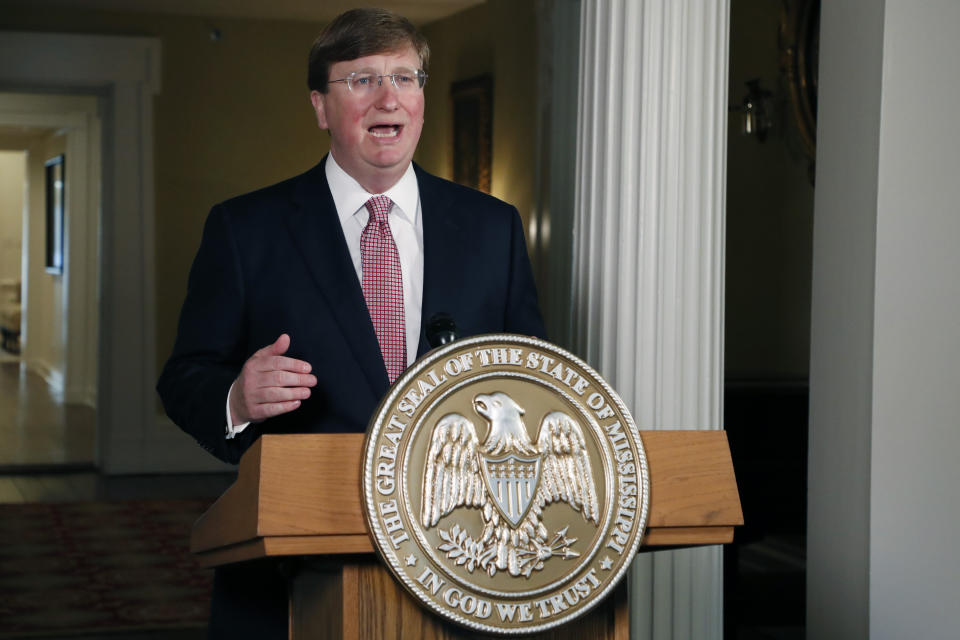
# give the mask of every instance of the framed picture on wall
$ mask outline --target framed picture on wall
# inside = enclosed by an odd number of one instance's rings
[[[64,242],[65,177],[65,176],[65,156],[61,154],[45,162],[46,182],[46,272],[54,274],[63,274]]]
[[[489,193],[491,185],[492,145],[492,76],[484,75],[475,78],[453,83],[451,87],[451,94],[453,106],[453,178],[454,182]]]

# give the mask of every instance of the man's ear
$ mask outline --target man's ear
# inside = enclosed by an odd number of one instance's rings
[[[310,99],[314,109],[317,119],[318,125],[320,129],[329,129],[325,112],[325,95],[315,90],[310,92]]]

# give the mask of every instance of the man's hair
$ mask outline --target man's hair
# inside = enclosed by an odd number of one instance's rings
[[[315,41],[310,52],[308,66],[308,85],[310,89],[323,93],[327,93],[330,67],[334,63],[372,55],[402,51],[409,46],[413,48],[418,56],[421,68],[425,70],[429,59],[429,48],[425,38],[408,19],[385,9],[361,8],[347,11],[334,19],[323,31]]]

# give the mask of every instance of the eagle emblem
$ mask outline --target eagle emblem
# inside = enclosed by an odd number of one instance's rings
[[[581,555],[571,547],[578,540],[567,536],[568,526],[550,534],[542,520],[543,509],[553,502],[565,502],[588,522],[599,523],[599,505],[589,457],[580,425],[563,411],[553,411],[543,417],[535,445],[531,440],[523,420],[525,410],[504,392],[477,395],[473,401],[474,411],[489,422],[489,433],[481,446],[473,422],[459,413],[445,414],[434,426],[426,459],[422,496],[421,523],[427,530],[437,525],[440,519],[461,507],[479,509],[484,526],[478,538],[474,539],[457,524],[437,532],[443,542],[438,549],[471,573],[478,568],[493,577],[500,570],[512,576],[530,576],[553,557],[574,558]]]

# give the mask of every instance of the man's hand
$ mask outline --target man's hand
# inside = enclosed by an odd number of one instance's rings
[[[317,378],[310,374],[311,366],[308,362],[283,356],[291,344],[289,335],[282,333],[274,343],[255,352],[245,363],[232,389],[230,396],[230,411],[233,424],[237,425],[249,422],[256,422],[297,409],[303,400],[310,396],[310,388],[317,384]]]

